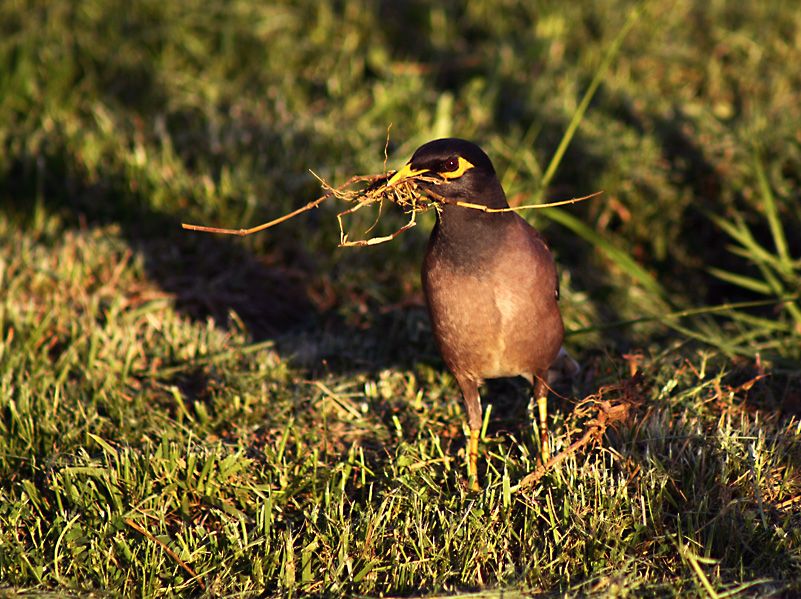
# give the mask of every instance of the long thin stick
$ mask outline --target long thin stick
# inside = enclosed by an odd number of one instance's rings
[[[598,191],[588,195],[550,203],[534,204],[505,208],[492,208],[483,205],[460,201],[453,201],[442,198],[442,202],[468,208],[475,209],[488,213],[498,213],[523,210],[532,209],[538,209],[556,207],[581,202],[601,195],[604,191]]]
[[[253,234],[274,226],[292,218],[297,215],[314,208],[331,197],[331,194],[327,194],[313,201],[298,209],[266,223],[247,229],[230,229],[183,223],[181,225],[183,229],[203,232],[224,234],[241,236],[245,236]]]
[[[316,207],[326,200],[335,195],[336,192],[357,182],[362,182],[367,181],[372,182],[384,177],[382,176],[355,176],[338,188],[330,188],[328,192],[322,196],[308,203],[304,206],[280,217],[268,222],[251,228],[243,229],[234,229],[220,228],[194,224],[182,223],[182,228],[189,230],[212,233],[242,236],[250,235],[272,227],[288,220],[300,214]]]

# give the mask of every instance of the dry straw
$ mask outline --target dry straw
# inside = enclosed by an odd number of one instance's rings
[[[497,209],[471,202],[451,200],[435,192],[430,187],[449,185],[450,180],[424,175],[417,175],[392,184],[387,184],[394,172],[386,174],[354,176],[340,186],[334,187],[312,171],[322,185],[324,192],[322,196],[293,211],[273,220],[250,228],[230,229],[182,223],[184,229],[203,232],[242,236],[250,235],[275,226],[316,207],[332,198],[350,203],[350,207],[338,213],[337,218],[340,230],[340,247],[369,246],[391,241],[400,234],[416,225],[416,215],[432,208],[437,209],[446,204],[492,213],[547,208],[577,203],[601,195],[600,191],[589,195],[556,202]],[[367,206],[379,206],[375,223],[365,232],[370,233],[378,223],[385,201],[399,206],[410,217],[407,223],[389,235],[355,240],[350,239],[343,219]],[[421,183],[428,183],[424,188]]]

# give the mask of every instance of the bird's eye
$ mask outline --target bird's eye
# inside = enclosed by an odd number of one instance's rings
[[[443,166],[445,172],[455,171],[458,168],[459,164],[458,158],[454,157],[446,160]]]

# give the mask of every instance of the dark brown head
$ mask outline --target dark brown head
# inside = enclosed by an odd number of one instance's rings
[[[391,185],[413,176],[422,175],[438,180],[434,182],[418,182],[423,186],[446,199],[463,201],[495,208],[503,208],[508,206],[504,193],[491,161],[484,151],[474,143],[462,139],[452,138],[445,138],[428,142],[416,150],[410,161],[395,173],[387,184]]]

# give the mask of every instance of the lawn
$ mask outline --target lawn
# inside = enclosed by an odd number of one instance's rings
[[[801,595],[801,12],[792,1],[495,2],[283,1],[6,1],[0,4],[0,595],[255,596],[609,595],[730,597]],[[465,416],[457,386],[435,351],[418,274],[433,214],[388,244],[338,249],[337,199],[257,235],[241,238],[183,231],[182,221],[234,228],[253,226],[294,210],[322,194],[316,174],[332,184],[400,167],[423,142],[446,135],[473,139],[490,154],[511,202],[525,205],[604,192],[581,204],[524,213],[548,238],[559,266],[567,345],[583,372],[550,395],[552,443],[565,459],[539,472],[539,433],[525,414],[529,390],[521,380],[490,382],[482,391],[486,415],[479,462],[481,493],[466,488]],[[567,449],[606,414],[603,406],[624,406],[626,414],[576,451]],[[373,235],[390,233],[407,221],[401,211],[385,206]],[[359,237],[376,221],[377,210],[364,209],[347,221]]]

